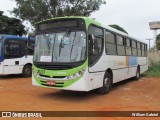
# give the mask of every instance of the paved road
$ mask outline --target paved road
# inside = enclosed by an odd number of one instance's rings
[[[136,111],[140,110],[141,111],[153,111],[155,110],[160,111],[160,78],[148,78],[142,77],[139,81],[129,80],[114,85],[112,91],[107,95],[100,95],[94,91],[86,93],[84,92],[78,92],[64,91],[52,89],[37,87],[31,85],[31,78],[22,78],[18,75],[10,75],[8,76],[0,76],[0,111],[16,111],[14,110],[23,111],[40,111],[38,110],[45,111]],[[131,120],[136,118],[125,118]],[[113,118],[117,120],[121,118]],[[149,120],[145,118],[144,118],[144,120]],[[76,118],[71,118],[74,119]]]

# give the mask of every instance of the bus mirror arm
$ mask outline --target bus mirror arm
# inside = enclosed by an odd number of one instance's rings
[[[29,46],[29,42],[27,42],[27,48],[32,49],[30,50],[34,50],[35,49]]]
[[[89,38],[90,50],[90,54],[93,55],[97,54],[97,50],[95,48],[95,38],[93,34],[91,34],[90,36],[89,34]]]

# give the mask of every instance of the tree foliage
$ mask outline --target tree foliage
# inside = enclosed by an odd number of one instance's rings
[[[21,20],[14,18],[10,18],[6,16],[3,15],[3,11],[0,11],[0,34],[9,34],[23,36],[21,35],[26,34],[25,27],[22,23]]]
[[[160,49],[160,34],[158,34],[156,38],[156,47],[159,51]]]
[[[109,26],[118,30],[127,34],[129,33],[124,29],[118,25],[114,24],[115,25],[109,25]]]
[[[30,22],[31,22],[32,25],[34,25],[34,23],[42,20],[55,17],[72,16],[89,16],[91,12],[93,12],[99,10],[101,4],[105,4],[105,0],[15,0],[17,4],[17,7],[13,9],[12,13],[16,16],[22,19],[22,20],[26,20]],[[87,14],[84,14],[89,10],[91,10],[92,11]]]

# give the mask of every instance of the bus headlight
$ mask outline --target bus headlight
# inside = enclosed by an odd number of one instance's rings
[[[32,71],[33,75],[37,77],[38,75],[38,73],[34,71],[34,68]]]
[[[68,80],[72,80],[80,77],[85,73],[85,68],[83,68],[83,69],[74,74],[67,77]]]

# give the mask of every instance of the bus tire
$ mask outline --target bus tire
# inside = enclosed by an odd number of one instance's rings
[[[104,76],[103,82],[103,86],[100,88],[98,90],[99,93],[104,95],[107,94],[108,94],[112,87],[112,77],[111,76],[107,71]]]
[[[31,77],[32,75],[32,66],[30,65],[26,65],[23,67],[22,76],[23,77]]]
[[[136,76],[134,78],[135,80],[139,80],[140,76],[140,67],[139,66],[137,67]]]

